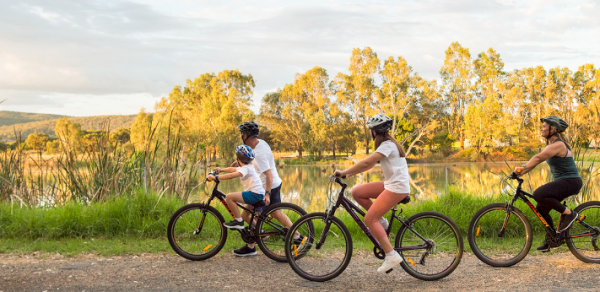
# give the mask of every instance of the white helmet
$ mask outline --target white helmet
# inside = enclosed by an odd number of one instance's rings
[[[371,129],[380,134],[388,131],[392,128],[393,120],[390,118],[382,114],[377,114],[375,115],[369,119],[367,124],[370,130]]]

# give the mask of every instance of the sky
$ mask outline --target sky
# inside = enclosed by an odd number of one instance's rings
[[[0,0],[0,102],[0,110],[80,116],[119,114],[135,114],[142,108],[153,111],[155,102],[179,85],[204,73],[236,69],[253,76],[255,81],[252,109],[257,113],[264,95],[293,82],[295,73],[303,73],[316,66],[325,67],[331,79],[339,72],[347,72],[352,48],[371,47],[381,60],[394,56],[403,56],[418,74],[428,79],[439,79],[439,70],[443,64],[446,49],[454,40],[469,49],[473,57],[491,47],[501,54],[506,70],[542,65],[546,68],[567,67],[574,71],[583,64],[590,63],[600,67],[600,1],[589,0],[569,1],[458,0],[450,1],[423,0],[415,1],[338,1],[334,0],[274,1],[127,0],[89,1],[85,0],[17,1]]]

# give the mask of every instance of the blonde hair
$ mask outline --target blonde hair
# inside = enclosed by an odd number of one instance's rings
[[[406,157],[406,154],[404,149],[402,145],[390,135],[388,130],[384,135],[376,135],[374,141],[375,145],[375,149],[376,149],[385,141],[391,140],[397,147],[399,152],[399,156],[402,157]]]
[[[555,133],[550,136],[551,137],[552,135],[556,135],[558,138],[559,139],[564,142],[567,148],[572,151],[571,141],[570,140],[565,133],[566,132],[556,132],[556,129],[555,127],[549,124],[550,128],[550,132],[553,128],[555,131]],[[549,139],[546,139],[547,146],[549,143]]]

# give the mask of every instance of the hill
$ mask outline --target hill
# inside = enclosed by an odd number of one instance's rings
[[[57,119],[63,117],[63,115],[47,114],[27,113],[23,112],[5,111],[0,111],[0,126],[8,126],[12,125],[32,122],[41,121],[52,120]]]
[[[55,119],[15,124],[7,126],[0,126],[0,139],[7,141],[15,141],[15,130],[24,140],[29,134],[36,133],[44,133],[52,137],[55,137],[54,129],[58,118]],[[73,122],[80,123],[82,130],[87,130],[94,129],[99,130],[104,122],[110,122],[110,129],[113,130],[120,128],[130,128],[135,121],[136,115],[128,115],[124,116],[114,115],[108,115],[104,116],[78,117],[67,117]]]

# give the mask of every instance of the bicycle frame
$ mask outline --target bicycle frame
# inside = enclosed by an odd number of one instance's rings
[[[542,216],[533,205],[528,198],[533,198],[532,195],[522,190],[522,184],[524,180],[520,178],[515,176],[510,178],[516,179],[518,183],[515,194],[510,202],[507,206],[506,215],[502,229],[499,231],[498,236],[502,237],[505,231],[513,206],[515,202],[519,199],[525,202],[545,227],[547,235],[555,239],[555,241],[560,242],[566,239],[579,237],[592,236],[592,233],[588,231],[589,232],[580,233],[568,236],[563,232],[557,234],[554,226],[550,226]],[[594,228],[583,221],[586,217],[583,215],[576,219],[576,222],[591,230]]]
[[[235,218],[230,208],[225,199],[226,198],[226,194],[219,190],[218,187],[220,181],[217,180],[214,187],[210,197],[204,203],[205,209],[202,211],[206,211],[206,207],[210,205],[213,199],[218,199],[224,206],[232,217]],[[246,211],[251,215],[250,222],[254,222],[254,218],[261,216],[256,214],[255,210],[248,209],[243,205],[237,202],[236,201],[236,205]],[[266,218],[261,218],[265,223],[276,229],[280,232],[284,231],[285,226],[278,225],[273,223],[269,220],[263,220]],[[198,234],[202,229],[206,217],[206,213],[205,212],[196,231]],[[268,236],[275,235],[278,233],[262,233],[259,235],[264,237]],[[242,229],[243,230],[237,229],[244,236],[248,237],[250,234],[244,233],[247,231]],[[250,224],[250,230],[254,230],[255,225]]]
[[[347,211],[362,230],[372,242],[376,249],[382,250],[380,243],[374,237],[362,220],[358,217],[357,213],[364,218],[365,212],[344,196],[344,192],[348,184],[343,183],[340,178],[336,178],[335,182],[339,184],[342,188],[334,205],[327,213],[325,222],[326,222],[323,232],[319,241],[316,246],[318,250],[325,242],[331,223],[328,217],[333,217],[337,209],[341,206]],[[416,235],[423,240],[424,244],[419,245],[394,248],[397,251],[402,251],[424,249],[428,249],[432,247],[431,243],[418,233],[408,224],[396,215],[397,210],[397,206],[393,208],[390,216],[389,225],[385,233],[389,235],[393,224],[393,220],[396,219]],[[399,213],[403,213],[401,209]]]

